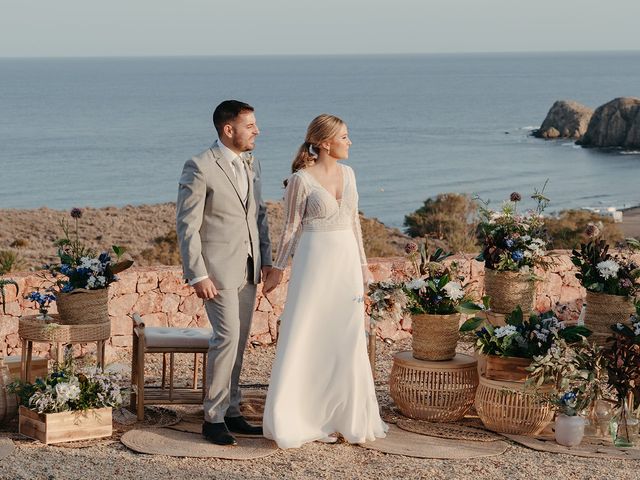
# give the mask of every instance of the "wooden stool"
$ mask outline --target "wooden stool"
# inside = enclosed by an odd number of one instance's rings
[[[477,362],[473,357],[458,353],[453,359],[445,361],[424,361],[415,359],[410,351],[406,351],[395,354],[390,379],[390,394],[396,404],[403,415],[412,418],[437,422],[452,422],[462,418],[473,404],[478,383]]]
[[[210,337],[212,333],[212,329],[198,328],[146,327],[141,317],[137,313],[132,315],[133,323],[133,341],[131,383],[131,397],[130,406],[136,412],[138,420],[144,420],[144,404],[198,404],[203,402],[206,389],[206,363]],[[194,353],[193,388],[174,388],[174,357],[175,353]],[[145,386],[145,353],[163,353],[162,379],[160,387]],[[198,389],[198,375],[200,367],[198,355],[203,355],[202,368],[202,388]],[[166,375],[167,366],[166,357],[169,353],[169,378],[167,383]]]

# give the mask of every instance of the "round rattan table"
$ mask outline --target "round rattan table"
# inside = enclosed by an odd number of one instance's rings
[[[24,382],[29,376],[31,368],[31,362],[34,342],[57,344],[55,362],[60,361],[61,353],[61,346],[64,344],[96,342],[97,346],[96,354],[98,367],[103,368],[104,364],[105,341],[110,338],[111,328],[110,320],[96,324],[68,325],[59,323],[60,319],[58,315],[51,315],[51,320],[43,320],[34,315],[19,318],[18,335],[22,342],[21,370],[21,378]]]
[[[453,359],[445,361],[424,361],[414,358],[409,350],[395,354],[390,378],[390,394],[401,413],[410,418],[439,422],[452,422],[463,418],[473,404],[478,383],[477,361],[473,357],[463,354],[457,354]]]

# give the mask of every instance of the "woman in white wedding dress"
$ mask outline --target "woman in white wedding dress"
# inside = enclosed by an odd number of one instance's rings
[[[314,119],[308,127],[306,138],[292,165],[293,173],[288,180],[285,195],[286,222],[274,264],[275,272],[265,281],[264,290],[268,294],[280,281],[290,255],[295,254],[288,289],[287,299],[281,319],[277,350],[265,406],[263,425],[265,437],[275,440],[281,448],[294,448],[315,440],[334,442],[338,433],[351,443],[360,443],[384,436],[388,428],[381,419],[366,349],[364,301],[364,284],[371,280],[363,247],[358,210],[358,198],[353,170],[337,162],[348,157],[350,142],[345,122],[334,116],[323,114]]]

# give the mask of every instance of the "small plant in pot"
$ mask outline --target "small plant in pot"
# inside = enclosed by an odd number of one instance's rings
[[[568,391],[554,397],[549,401],[556,406],[557,412],[555,423],[555,439],[558,444],[570,447],[576,446],[580,444],[584,436],[585,424],[585,420],[580,414],[588,405],[588,399],[583,396],[582,392],[577,391]]]
[[[460,304],[469,301],[463,285],[464,278],[458,274],[458,265],[452,261],[448,265],[442,262],[452,255],[439,248],[431,255],[425,244],[420,246],[410,242],[405,249],[413,265],[415,276],[403,285],[408,300],[406,305],[412,316],[413,356],[418,359],[431,361],[448,360],[454,357],[459,334],[458,330],[461,316],[458,310]]]

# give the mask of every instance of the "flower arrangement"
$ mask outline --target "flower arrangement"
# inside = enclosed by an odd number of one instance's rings
[[[386,317],[397,323],[401,321],[406,310],[408,299],[401,284],[391,281],[372,282],[369,286],[369,297],[371,301],[370,312],[370,317],[373,322],[379,321]]]
[[[118,407],[122,402],[121,390],[119,386],[120,378],[118,374],[112,373],[105,373],[94,367],[87,369],[83,372],[76,372],[72,364],[72,359],[70,354],[66,352],[63,364],[58,365],[43,379],[39,378],[33,383],[18,381],[14,382],[8,386],[9,391],[17,394],[20,404],[39,413],[54,413],[66,411],[73,411],[107,407]]]
[[[593,224],[589,224],[584,232],[590,240],[586,243],[580,243],[580,250],[572,249],[572,262],[580,270],[575,276],[587,290],[592,292],[631,297],[639,290],[638,278],[640,278],[640,268],[631,258],[632,249],[637,249],[640,245],[636,239],[626,239],[626,248],[614,255],[609,253],[609,246],[604,239],[598,239],[601,233],[599,228]]]
[[[79,239],[79,221],[82,217],[82,210],[73,207],[70,214],[75,223],[75,231],[71,232],[68,220],[62,219],[61,226],[64,233],[64,237],[56,241],[57,253],[61,264],[47,267],[54,276],[58,274],[65,276],[67,280],[57,280],[61,292],[66,293],[79,288],[90,290],[107,288],[110,283],[119,280],[116,274],[130,267],[134,263],[129,260],[119,261],[126,249],[115,245],[111,247],[119,262],[114,263],[109,253],[105,252],[98,255],[92,250],[84,246]]]
[[[19,293],[19,289],[18,285],[16,281],[11,279],[0,279],[0,301],[2,304],[2,308],[3,314],[6,314],[5,304],[6,298],[6,294],[5,289],[6,285],[14,285],[16,288],[17,295]]]
[[[585,409],[588,407],[588,399],[583,396],[582,392],[578,391],[568,391],[550,398],[549,400],[556,408],[559,413],[568,416],[576,416]]]
[[[39,312],[42,318],[47,318],[49,305],[56,300],[56,296],[52,293],[44,293],[37,291],[33,291],[25,298],[35,303],[38,307]]]
[[[533,268],[537,266],[545,268],[549,262],[545,259],[547,242],[545,237],[543,212],[550,200],[543,195],[544,191],[544,186],[541,192],[534,191],[532,198],[537,201],[536,210],[523,213],[519,213],[517,207],[522,198],[518,192],[512,192],[509,200],[504,202],[500,210],[492,210],[488,208],[488,203],[479,199],[480,203],[479,211],[480,215],[479,234],[483,247],[482,251],[476,260],[484,262],[486,268],[498,271],[505,271],[527,273],[533,274]]]
[[[407,305],[412,314],[427,314],[446,315],[456,313],[459,305],[464,302],[469,300],[464,290],[463,284],[464,278],[458,274],[458,265],[454,262],[447,266],[441,262],[451,255],[439,248],[430,255],[425,244],[419,246],[412,242],[406,245],[405,250],[413,266],[416,276],[404,284],[404,290],[408,298]]]
[[[533,359],[537,356],[545,355],[551,350],[558,347],[558,341],[562,339],[570,343],[579,341],[584,337],[588,337],[591,333],[588,329],[582,326],[567,326],[561,321],[556,318],[554,312],[550,311],[539,314],[533,313],[525,318],[521,308],[517,307],[512,313],[506,316],[506,326],[496,327],[487,322],[485,318],[474,317],[466,321],[460,328],[460,332],[469,332],[477,329],[484,324],[476,333],[476,349],[483,354],[510,357],[529,358]]]

